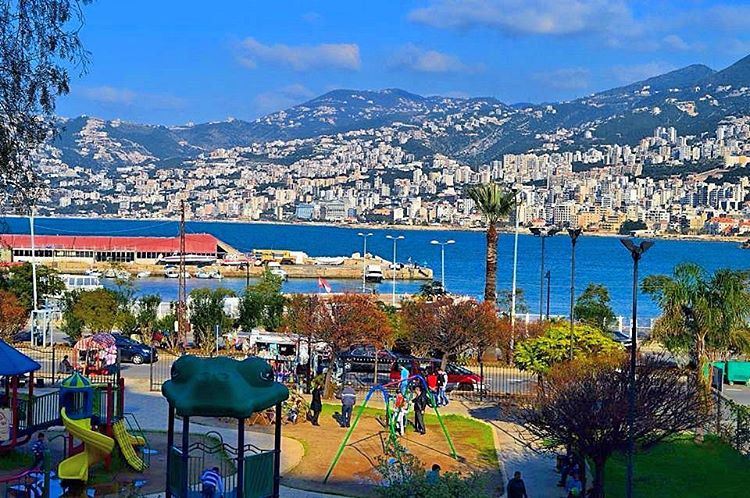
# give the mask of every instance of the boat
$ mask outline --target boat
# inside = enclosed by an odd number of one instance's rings
[[[207,271],[203,270],[198,270],[195,275],[196,278],[201,279],[207,279],[211,278],[211,273]]]
[[[179,274],[180,275],[178,270],[169,270],[165,271],[164,276],[167,278],[179,278]],[[191,274],[185,270],[184,275],[185,279],[191,278]]]
[[[210,278],[213,279],[222,279],[223,277],[223,275],[217,270],[215,270],[210,273]]]
[[[131,278],[131,274],[128,271],[124,270],[119,270],[115,272],[115,278],[119,279],[120,280],[128,280]]]
[[[59,277],[63,282],[67,291],[73,291],[78,290],[87,291],[99,289],[103,287],[98,276],[92,275],[84,275],[60,274]]]
[[[142,272],[138,272],[136,276],[138,279],[142,279],[147,278],[151,276],[151,272],[149,271],[140,271]]]
[[[90,268],[85,271],[85,275],[90,276],[96,277],[98,278],[102,276],[102,272],[98,270],[95,268]]]
[[[746,240],[740,244],[740,248],[745,249],[750,249],[750,239],[748,239]]]
[[[117,278],[117,273],[114,269],[110,269],[106,271],[103,276],[106,278],[110,279]]]
[[[383,281],[384,275],[382,269],[380,265],[367,265],[365,269],[365,280],[368,282],[379,283]]]
[[[216,263],[216,256],[196,254],[184,254],[184,260],[185,264],[192,265],[203,265]],[[178,254],[176,255],[163,256],[158,259],[157,264],[179,264],[181,261],[181,256]]]
[[[281,268],[281,264],[277,262],[267,262],[267,268],[270,273],[275,276],[280,277],[282,281],[286,281],[288,277],[287,272]]]

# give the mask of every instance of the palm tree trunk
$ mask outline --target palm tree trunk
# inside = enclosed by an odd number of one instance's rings
[[[495,304],[496,300],[497,257],[497,247],[498,235],[495,223],[490,223],[486,235],[487,244],[486,253],[486,265],[485,288],[484,297],[485,301]]]

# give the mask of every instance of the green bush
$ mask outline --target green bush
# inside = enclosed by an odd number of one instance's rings
[[[541,336],[518,343],[514,356],[514,361],[519,368],[537,373],[546,373],[553,364],[568,360],[570,352],[570,327],[568,322],[556,322],[550,324],[549,329]],[[576,324],[574,328],[574,353],[575,357],[602,354],[621,350],[621,346],[608,336],[597,328],[587,324]]]

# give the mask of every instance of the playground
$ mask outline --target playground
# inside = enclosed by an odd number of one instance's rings
[[[355,496],[372,496],[373,487],[380,481],[376,467],[381,459],[386,458],[385,451],[390,432],[384,425],[384,408],[375,406],[365,409],[327,483],[323,483],[321,476],[325,476],[346,433],[346,429],[340,427],[337,421],[341,409],[340,405],[324,404],[319,428],[308,423],[289,424],[284,427],[284,435],[300,441],[305,449],[305,455],[300,463],[289,473],[284,476],[285,485],[307,490]],[[489,486],[493,488],[501,482],[491,428],[483,423],[460,415],[443,415],[444,423],[452,438],[458,458],[453,458],[436,416],[428,413],[425,417],[426,435],[421,435],[408,428],[405,435],[399,438],[399,443],[410,453],[417,457],[428,470],[435,463],[440,465],[443,472],[459,472],[467,474],[473,471],[487,476]]]

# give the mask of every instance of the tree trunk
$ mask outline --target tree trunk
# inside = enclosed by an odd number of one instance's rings
[[[326,399],[332,399],[334,391],[332,385],[333,367],[336,363],[337,359],[337,355],[332,355],[331,361],[328,368],[326,372],[324,385],[323,396]]]
[[[497,249],[498,235],[495,223],[490,223],[486,235],[487,246],[486,251],[486,265],[485,288],[484,297],[485,301],[490,302],[495,306],[496,300],[496,289],[497,267]]]
[[[448,359],[448,355],[447,353],[443,353],[441,361],[441,370],[445,371],[446,367],[447,369]]]
[[[606,459],[601,457],[593,458],[593,480],[590,498],[605,498],[604,485],[605,469]],[[585,491],[584,492],[584,496],[586,496]]]

